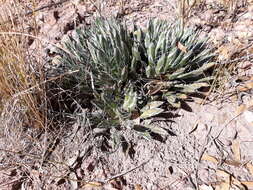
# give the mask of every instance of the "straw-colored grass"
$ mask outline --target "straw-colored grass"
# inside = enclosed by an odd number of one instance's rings
[[[15,4],[15,6],[8,6],[7,2],[2,2],[2,8],[0,16],[0,111],[2,118],[1,117],[2,122],[12,116],[7,113],[10,113],[11,106],[15,107],[18,106],[23,109],[23,113],[22,121],[23,125],[28,125],[34,127],[44,127],[45,121],[45,112],[43,111],[46,105],[43,105],[44,99],[44,90],[42,85],[37,85],[43,80],[42,73],[40,70],[40,64],[37,59],[33,59],[38,55],[31,55],[28,48],[28,39],[27,35],[18,35],[12,32],[27,33],[24,22],[25,18],[19,17],[14,20],[22,5]],[[36,35],[36,24],[35,19],[31,19],[34,29],[32,35]],[[12,21],[6,22],[7,17]],[[34,86],[37,88],[30,88]]]

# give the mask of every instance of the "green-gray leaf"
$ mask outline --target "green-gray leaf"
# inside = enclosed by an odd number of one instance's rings
[[[152,117],[159,114],[163,112],[164,110],[160,108],[152,108],[154,109],[150,109],[145,111],[141,114],[140,118],[143,119],[147,118]]]
[[[142,112],[144,112],[150,109],[157,108],[163,104],[165,102],[161,101],[154,101],[147,103],[147,105],[142,108],[141,111]]]

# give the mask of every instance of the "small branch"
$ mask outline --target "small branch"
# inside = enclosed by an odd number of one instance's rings
[[[31,10],[22,15],[23,16],[27,16],[33,13],[44,9],[49,8],[53,6],[59,5],[68,1],[71,1],[69,0],[60,0],[60,1],[55,3],[51,3],[47,5],[45,5],[35,9],[36,10]]]
[[[218,135],[214,138],[215,140],[219,138],[222,133],[225,129],[225,127],[226,129],[228,125],[240,116],[243,114],[241,113],[238,114],[228,121],[226,125],[219,131]]]
[[[118,178],[131,172],[141,167],[149,162],[153,157],[153,156],[146,161],[137,166],[126,171],[121,173],[108,178],[109,179],[107,179],[103,182],[106,183],[114,179]]]
[[[41,10],[52,7],[53,6],[59,5],[68,1],[71,1],[69,0],[60,0],[60,1],[55,3],[51,3],[47,5],[42,6],[33,10],[30,10],[23,14],[17,15],[17,16],[13,18],[13,20],[16,20],[21,17],[30,15]],[[5,24],[11,21],[12,19],[10,19],[8,20],[1,23],[1,24]]]

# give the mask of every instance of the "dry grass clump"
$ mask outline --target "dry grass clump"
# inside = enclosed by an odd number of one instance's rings
[[[33,30],[29,32],[26,27],[26,18],[21,16],[17,17],[24,6],[22,3],[7,1],[0,1],[0,89],[0,189],[20,188],[22,183],[28,179],[30,171],[38,161],[45,150],[38,138],[42,134],[40,129],[46,129],[46,119],[45,88],[43,85],[44,78],[41,69],[40,63],[31,53],[29,49],[29,43],[28,34],[31,36],[36,36],[37,29],[35,19],[29,17],[29,22],[31,22]]]
[[[26,125],[30,125],[38,127],[44,127],[45,117],[43,110],[40,106],[42,105],[44,96],[43,87],[39,85],[41,80],[43,80],[42,76],[40,72],[35,71],[34,66],[39,64],[33,58],[28,49],[28,40],[26,36],[21,34],[26,32],[24,26],[24,18],[20,17],[14,21],[6,22],[6,18],[15,18],[14,12],[18,12],[17,5],[11,8],[8,6],[3,7],[0,19],[0,89],[0,112],[2,116],[2,122],[5,123],[8,119],[6,118],[12,116],[7,114],[12,112],[9,110],[17,106],[22,107],[23,117],[21,122]],[[35,31],[36,29],[36,25],[34,25]]]
[[[58,180],[59,179],[68,177],[68,166],[62,162],[65,160],[65,152],[70,156],[68,151],[62,152],[60,148],[63,146],[67,149],[74,152],[73,147],[67,146],[71,143],[60,146],[59,143],[66,143],[65,136],[66,128],[59,126],[57,128],[51,127],[52,123],[51,118],[64,113],[60,112],[56,113],[50,109],[50,102],[52,97],[48,98],[49,89],[47,89],[48,82],[54,80],[58,77],[48,79],[44,75],[42,59],[38,53],[42,52],[40,39],[37,35],[37,24],[34,16],[19,16],[24,14],[27,10],[24,9],[28,3],[31,7],[35,7],[35,0],[30,2],[2,1],[0,0],[0,95],[0,189],[39,189],[43,188],[48,189],[55,189],[59,187]],[[33,44],[36,54],[32,52],[30,44],[31,40],[34,40]],[[56,97],[56,101],[60,99],[60,94],[49,94]]]

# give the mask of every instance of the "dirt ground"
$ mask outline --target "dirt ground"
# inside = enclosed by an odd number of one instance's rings
[[[171,190],[192,190],[196,189],[205,190],[253,189],[253,75],[252,57],[253,51],[253,1],[234,1],[237,5],[231,5],[229,1],[216,1],[207,0],[198,2],[191,10],[186,25],[201,28],[203,36],[209,36],[211,45],[218,55],[218,62],[222,65],[237,64],[237,69],[232,71],[224,80],[226,89],[220,89],[211,94],[206,101],[195,97],[193,102],[188,102],[186,108],[167,113],[169,118],[167,121],[155,121],[154,123],[162,126],[170,131],[170,135],[163,141],[156,140],[149,141],[126,131],[122,131],[132,145],[127,156],[120,150],[106,153],[96,148],[98,142],[81,121],[70,126],[66,132],[61,129],[53,134],[34,132],[31,128],[26,131],[27,136],[32,137],[29,141],[18,131],[10,137],[7,145],[3,143],[3,136],[0,141],[0,148],[18,152],[26,149],[27,155],[13,155],[9,152],[1,153],[0,164],[3,169],[0,172],[0,189],[132,189],[139,190],[143,189],[152,190],[166,189]],[[74,29],[85,24],[90,24],[94,18],[100,14],[106,17],[114,16],[129,23],[134,22],[144,28],[149,18],[157,18],[166,19],[172,22],[177,21],[178,10],[176,1],[160,0],[138,0],[116,1],[109,1],[93,2],[87,1],[69,1],[37,11],[36,15],[41,38],[46,39],[52,43],[57,43],[67,35],[71,35]],[[53,67],[50,62],[52,58],[53,46],[45,42],[43,51],[44,60],[49,70]],[[4,170],[10,162],[5,160],[11,157],[17,166]],[[38,1],[38,7],[50,4],[50,0]],[[21,163],[16,163],[16,158],[23,158],[22,164],[26,169],[19,170]],[[40,154],[52,162],[43,163],[46,159],[35,157]],[[34,41],[31,45],[31,50],[36,51]],[[54,150],[50,152],[42,152],[50,148]],[[38,142],[37,138],[42,139],[43,143]],[[36,155],[31,151],[36,149]],[[20,141],[18,148],[16,141]]]

